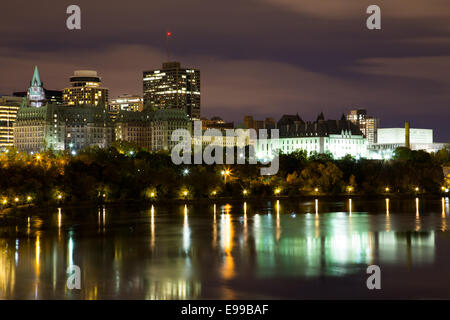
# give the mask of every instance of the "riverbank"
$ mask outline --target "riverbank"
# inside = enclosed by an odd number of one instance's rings
[[[393,200],[397,199],[401,200],[405,199],[424,198],[432,200],[450,196],[447,194],[413,194],[394,193],[390,194],[375,194],[371,195],[355,194],[323,195],[325,194],[292,196],[263,196],[259,197],[255,196],[241,197],[222,197],[189,199],[135,199],[108,201],[86,201],[39,204],[31,204],[14,206],[0,209],[0,216],[17,214],[18,215],[25,214],[30,212],[37,213],[53,212],[59,208],[70,209],[75,209],[86,208],[94,206],[121,207],[131,206],[135,207],[153,205],[161,205],[165,206],[170,205],[189,204],[236,204],[244,202],[253,203],[264,201],[275,201],[279,200],[292,201],[312,201],[316,199],[328,201],[344,201],[350,198],[356,200],[377,200],[389,198]]]

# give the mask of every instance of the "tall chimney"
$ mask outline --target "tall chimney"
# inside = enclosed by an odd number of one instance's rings
[[[410,148],[410,126],[409,122],[405,122],[405,147]]]

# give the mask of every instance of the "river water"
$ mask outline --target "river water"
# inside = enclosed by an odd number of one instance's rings
[[[34,214],[30,212],[16,216],[7,215],[0,217],[0,299],[317,299],[335,299],[450,298],[450,235],[449,198],[412,198],[400,200],[391,199],[365,200],[360,199],[291,201],[257,201],[236,203],[151,205],[144,207],[101,207],[56,209]],[[381,290],[369,290],[366,285],[368,265],[378,265],[380,269]],[[69,289],[67,268],[74,265],[80,268],[80,289]]]

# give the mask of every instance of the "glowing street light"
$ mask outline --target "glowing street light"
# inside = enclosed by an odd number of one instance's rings
[[[8,201],[6,200],[8,199],[3,199],[2,204],[5,205],[6,205]]]
[[[17,197],[16,196],[14,200],[16,203],[19,202],[19,198]]]
[[[31,201],[32,199],[32,197],[31,196],[27,196],[27,201]]]
[[[277,189],[276,188],[274,192],[276,193],[274,194],[278,194],[282,191],[278,188]]]
[[[227,177],[231,175],[231,171],[228,169],[224,169],[226,170],[222,170],[221,173],[224,177],[225,182],[226,184]]]
[[[187,168],[183,170],[183,175],[185,176],[189,174],[189,168],[188,170]]]
[[[150,195],[151,198],[153,198],[157,195],[153,192],[151,192]]]
[[[320,190],[316,187],[314,190],[316,193]]]
[[[388,188],[387,186],[385,189],[385,192],[389,192],[390,190],[389,186]]]
[[[214,196],[218,193],[214,190],[212,193],[213,196],[214,194]]]
[[[415,187],[414,191],[415,190],[417,192],[420,190],[419,187]]]
[[[38,154],[36,157],[36,160],[40,160],[41,158],[40,154],[39,156]]]
[[[61,200],[62,199],[62,195],[60,194],[58,194],[57,197],[58,200]]]
[[[184,192],[183,190],[183,195],[186,197],[188,195],[188,191],[186,189]]]
[[[353,190],[353,187],[349,186],[348,185],[347,190],[350,194]]]
[[[249,194],[248,193],[248,192],[245,188],[243,191],[244,196],[245,195]]]

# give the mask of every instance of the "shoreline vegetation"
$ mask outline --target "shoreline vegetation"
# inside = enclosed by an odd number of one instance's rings
[[[344,198],[404,198],[422,196],[435,197],[449,194],[450,182],[445,179],[442,167],[450,165],[450,150],[446,149],[430,154],[423,151],[413,151],[407,148],[397,148],[391,160],[380,160],[355,159],[349,155],[341,159],[333,159],[330,154],[315,154],[308,156],[302,151],[279,155],[279,172],[272,176],[260,176],[260,169],[263,165],[240,164],[228,165],[174,165],[168,152],[148,152],[126,141],[116,141],[109,149],[90,147],[82,150],[76,155],[66,152],[56,152],[49,150],[36,154],[19,153],[12,148],[0,155],[0,213],[31,208],[72,207],[103,204],[114,205],[184,202],[209,203],[226,201],[231,202],[286,199]]]
[[[419,198],[419,199],[434,200],[441,199],[443,195],[435,194],[427,194],[423,193],[419,195],[407,194],[378,194],[372,195],[352,194],[328,195],[281,196],[235,198],[231,197],[225,197],[190,199],[182,199],[126,200],[120,200],[103,202],[93,201],[86,201],[77,203],[69,202],[41,204],[32,204],[12,206],[0,209],[0,217],[11,213],[20,215],[21,213],[28,214],[31,210],[35,213],[42,213],[53,212],[59,208],[66,209],[75,209],[96,207],[105,205],[107,208],[136,207],[142,208],[157,205],[167,206],[174,205],[180,205],[203,204],[207,205],[220,204],[229,204],[233,205],[245,202],[252,204],[257,202],[266,201],[276,202],[277,200],[284,201],[312,201],[316,200],[323,201],[347,201],[347,199],[369,201],[384,200],[388,198],[391,200],[405,200]]]

